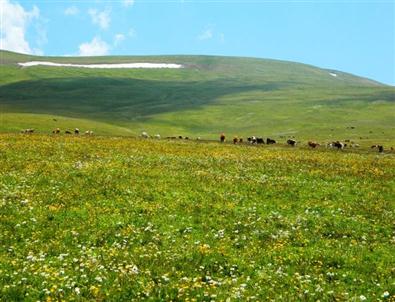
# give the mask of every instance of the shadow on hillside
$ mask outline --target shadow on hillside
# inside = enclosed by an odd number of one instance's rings
[[[14,83],[2,86],[0,92],[0,104],[5,105],[8,111],[51,114],[107,120],[116,119],[120,121],[136,120],[145,120],[154,114],[187,110],[214,103],[220,96],[256,90],[269,91],[279,89],[287,85],[286,83],[264,84],[245,83],[231,80],[218,80],[203,82],[199,81],[193,82],[185,82],[153,81],[136,79],[110,78],[68,78],[44,79]]]

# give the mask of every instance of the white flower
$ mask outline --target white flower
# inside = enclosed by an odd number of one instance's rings
[[[168,282],[170,279],[166,276],[168,275],[163,275],[162,278],[165,282]]]
[[[80,288],[78,287],[77,286],[74,290],[77,295],[81,294],[80,293]]]
[[[98,277],[95,277],[95,280],[99,282],[102,282],[102,278],[100,276],[96,276]]]
[[[28,203],[29,202],[26,198],[25,200],[22,200],[21,203],[22,204],[24,205]]]
[[[390,295],[388,291],[385,291],[382,296],[384,298],[388,298]]]
[[[364,295],[360,295],[360,297],[359,295],[360,301],[365,301],[367,299]]]

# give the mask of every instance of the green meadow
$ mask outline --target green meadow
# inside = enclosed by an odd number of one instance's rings
[[[395,140],[395,88],[339,71],[323,69],[303,64],[272,60],[230,57],[198,56],[105,57],[69,58],[28,56],[2,51],[0,55],[0,102],[1,114],[0,132],[14,132],[24,128],[35,128],[38,133],[49,133],[55,126],[64,130],[77,128],[92,130],[101,135],[139,135],[143,130],[152,135],[203,137],[208,139],[217,138],[219,133],[224,132],[230,136],[249,136],[254,135],[281,139],[290,135],[302,140],[367,140],[371,143],[392,144]],[[32,60],[82,64],[99,63],[150,62],[173,63],[184,64],[184,69],[110,69],[106,70],[41,66],[20,68],[17,63]]]
[[[395,192],[395,154],[388,151],[380,154],[369,149],[351,150],[308,149],[304,147],[238,145],[179,140],[148,140],[117,137],[74,137],[41,135],[1,134],[0,143],[0,301],[393,301],[395,292],[395,241],[393,228]]]
[[[89,57],[38,57],[0,51],[0,301],[355,301],[395,301],[395,159],[395,88],[347,73],[291,62],[250,58],[203,56]],[[183,64],[182,69],[94,69],[51,67],[19,67],[17,62],[44,61],[75,64],[141,62]],[[279,143],[275,145],[231,144],[233,136],[245,138],[252,135],[275,138]],[[307,148],[308,139],[321,143],[350,140],[360,147],[335,150],[321,146],[315,149]],[[64,135],[64,130],[93,130],[94,135]],[[138,137],[142,131],[161,135],[162,139],[143,139]],[[298,142],[296,147],[287,146],[284,141],[293,136]],[[164,139],[165,136],[190,136],[190,140]],[[20,134],[21,129],[35,128],[34,134]],[[384,153],[370,147],[376,144],[384,144]],[[226,143],[217,142],[221,132],[226,134]],[[49,134],[56,128],[63,130],[61,135]]]

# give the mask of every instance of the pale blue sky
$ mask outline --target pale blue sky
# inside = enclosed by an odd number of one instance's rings
[[[2,48],[47,55],[97,55],[101,54],[118,55],[201,54],[259,57],[295,61],[348,72],[367,77],[395,86],[395,1],[209,1],[147,1],[142,0],[100,1],[25,1],[1,0],[2,12]],[[20,32],[10,35],[17,25],[25,32],[21,37]],[[19,17],[23,22],[16,22]],[[16,17],[10,19],[10,14]]]

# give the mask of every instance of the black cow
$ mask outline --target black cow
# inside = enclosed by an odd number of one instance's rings
[[[264,139],[262,138],[256,138],[256,143],[259,144],[264,144]]]
[[[268,138],[267,137],[266,144],[274,144],[277,142],[275,140]]]
[[[288,139],[287,142],[287,144],[293,147],[295,146],[297,142],[296,141],[292,139]]]

